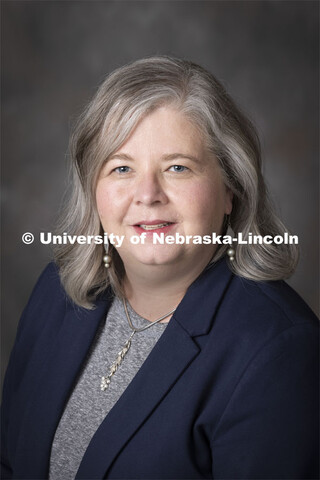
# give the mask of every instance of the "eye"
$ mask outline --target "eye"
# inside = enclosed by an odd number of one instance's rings
[[[187,169],[189,168],[182,165],[174,165],[169,168],[169,171],[178,172],[176,173],[184,172],[190,169]]]
[[[119,166],[121,167],[116,167],[113,171],[119,174],[123,174],[127,173],[131,170],[130,167],[126,166]]]

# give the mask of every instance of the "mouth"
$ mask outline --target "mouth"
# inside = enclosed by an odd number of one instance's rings
[[[146,231],[150,231],[163,228],[172,224],[172,222],[162,222],[164,223],[150,224],[137,224],[136,226],[140,227],[141,228]]]
[[[148,234],[155,233],[165,233],[169,232],[173,226],[177,223],[164,220],[160,219],[162,220],[146,221],[142,221],[135,224],[133,226],[136,232],[140,234],[144,232]]]

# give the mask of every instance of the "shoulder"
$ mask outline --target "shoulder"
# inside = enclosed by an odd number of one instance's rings
[[[280,330],[305,324],[308,325],[318,326],[319,323],[317,317],[304,301],[286,282],[282,281],[256,282],[235,276],[232,281],[227,295],[227,300],[232,302],[233,306],[236,307],[240,314],[246,315],[254,318],[261,323],[265,322],[269,325],[275,323]]]
[[[229,325],[229,331],[233,331],[233,348],[242,352],[243,357],[253,365],[260,362],[264,363],[276,358],[287,356],[301,362],[310,362],[315,365],[318,347],[319,320],[299,295],[285,281],[265,282],[254,282],[238,277],[234,277],[231,283],[221,306],[223,313],[222,317]]]
[[[34,291],[48,287],[56,286],[57,288],[61,287],[58,267],[55,262],[50,262],[44,269],[41,273],[35,286]]]
[[[17,334],[17,341],[22,336],[28,333],[32,335],[33,330],[41,331],[48,323],[45,319],[55,319],[58,321],[64,317],[64,313],[67,307],[73,303],[68,298],[61,284],[57,265],[53,261],[45,267],[34,287],[28,302],[24,310],[19,323]]]
[[[314,332],[319,326],[317,317],[297,293],[283,281],[277,281],[261,282],[249,280],[232,273],[228,262],[223,258],[202,273],[190,288],[175,315],[186,330],[193,336],[202,335],[212,330],[213,339],[219,334],[220,338],[224,338],[227,343],[234,342],[238,345],[246,345],[260,346],[266,341],[289,329],[310,329]]]
[[[244,371],[254,359],[264,362],[277,357],[285,352],[296,352],[299,358],[307,357],[314,360],[317,354],[319,323],[317,318],[313,312],[295,291],[283,281],[265,282],[258,282],[247,280],[239,276],[231,275],[220,299],[217,310],[213,318],[210,342],[214,342],[216,350],[218,343],[223,356],[233,359],[239,370],[238,374]],[[211,290],[217,287],[217,279],[211,278]]]
[[[109,290],[107,290],[96,298],[95,304],[93,309],[87,309],[76,304],[72,301],[65,291],[60,279],[59,268],[54,262],[50,262],[46,267],[41,274],[33,290],[19,322],[16,340],[19,342],[20,338],[36,339],[40,337],[41,332],[46,332],[46,336],[50,336],[54,337],[58,333],[60,328],[65,321],[73,319],[79,320],[78,325],[81,319],[85,322],[96,317],[99,312],[106,310],[110,302],[111,297]]]
[[[40,275],[36,283],[31,295],[30,299],[39,296],[47,296],[52,298],[65,297],[66,295],[60,281],[59,270],[58,266],[54,262],[50,262],[44,269]]]

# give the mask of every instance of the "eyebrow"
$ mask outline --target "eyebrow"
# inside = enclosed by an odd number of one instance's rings
[[[161,160],[169,161],[174,160],[179,158],[183,158],[188,159],[196,163],[199,163],[199,159],[196,157],[189,154],[177,153],[173,153],[171,154],[164,154],[161,158]],[[115,159],[126,160],[134,161],[134,158],[124,153],[118,153],[120,154],[115,154],[110,156],[107,160],[111,160]]]

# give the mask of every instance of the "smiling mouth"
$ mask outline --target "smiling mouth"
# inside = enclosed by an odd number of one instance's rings
[[[165,222],[167,223],[162,223],[150,225],[142,224],[136,225],[143,229],[148,231],[153,230],[159,229],[170,225],[173,223],[171,222]]]

